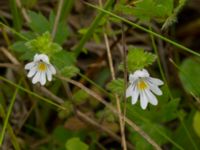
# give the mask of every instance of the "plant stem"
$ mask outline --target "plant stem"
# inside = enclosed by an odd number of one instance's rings
[[[103,104],[108,108],[117,116],[119,115],[118,112],[115,107],[114,107],[105,100],[103,98],[93,91],[86,87],[82,84],[74,80],[72,80],[68,78],[62,77],[60,75],[59,79],[63,80],[72,84],[78,87],[83,90],[90,95]],[[159,150],[161,150],[161,148],[152,138],[137,125],[131,120],[129,118],[125,117],[125,122],[131,127],[138,133],[154,147],[154,149]],[[123,115],[121,114],[120,114],[121,116]]]
[[[78,44],[79,45],[76,45],[74,49],[76,57],[77,56],[81,53],[81,52],[85,44],[91,37],[97,27],[99,23],[105,15],[105,13],[101,12],[99,12],[99,13],[92,23],[91,25],[84,36],[83,36]],[[112,5],[113,1],[114,0],[107,0],[105,5],[104,8],[105,9],[107,9]]]
[[[61,13],[63,4],[64,2],[64,0],[60,0],[58,6],[58,8],[55,20],[52,33],[52,41],[55,37],[58,25],[60,18]]]
[[[5,134],[8,124],[9,118],[11,114],[12,110],[16,97],[16,96],[18,92],[19,88],[17,87],[14,93],[9,106],[7,114],[5,118],[2,130],[0,137],[0,148],[2,145]],[[21,79],[19,83],[20,85],[21,81]]]
[[[161,35],[157,33],[147,29],[141,26],[126,19],[115,14],[111,12],[106,10],[99,7],[86,2],[84,3],[87,4],[87,5],[99,10],[111,16],[124,22],[131,25],[132,26],[141,30],[150,34],[163,40],[183,50],[195,55],[200,57],[200,54],[180,44]]]
[[[126,101],[127,103],[126,96],[127,81],[128,70],[127,72],[127,63],[126,56],[127,58],[126,45],[125,38],[124,29],[124,25],[122,22],[122,37],[121,41],[122,39],[123,54],[124,71],[124,89],[123,98],[124,102],[123,115],[123,121],[124,123],[124,119],[126,115]]]
[[[10,124],[8,123],[7,129],[11,139],[11,141],[15,150],[20,150],[20,148],[19,144],[17,140],[17,138]],[[0,105],[0,113],[3,120],[4,121],[5,121],[5,117],[6,117],[5,111],[2,105]]]
[[[20,37],[22,39],[26,41],[30,40],[24,36],[20,33],[16,31],[10,27],[6,25],[2,22],[0,20],[0,25],[1,25],[9,30],[13,33]]]
[[[122,144],[123,150],[127,150],[126,140],[125,133],[125,123],[123,122],[123,118],[121,115],[122,110],[121,112],[120,99],[119,97],[116,93],[115,95],[116,102],[117,108],[117,109],[119,116],[120,129],[122,138]],[[109,44],[107,35],[104,32],[104,38],[106,45],[107,53],[108,57],[109,67],[111,72],[112,80],[115,80],[115,75],[112,59],[112,57]]]
[[[22,87],[17,84],[16,84],[11,81],[10,81],[7,79],[1,76],[0,75],[0,80],[2,80],[14,86],[27,93],[40,99],[46,102],[59,108],[60,109],[65,110],[66,108],[62,106],[58,105],[60,104],[55,103],[50,100],[39,95],[33,92]]]

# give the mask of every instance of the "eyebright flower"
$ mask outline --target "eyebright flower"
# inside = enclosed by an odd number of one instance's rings
[[[57,73],[56,72],[56,71],[54,67],[49,61],[49,59],[47,55],[43,54],[35,54],[34,59],[33,61],[25,65],[25,69],[28,70],[29,70],[28,75],[26,75],[30,78],[33,77],[32,82],[34,84],[38,82],[40,82],[41,85],[45,85],[46,81],[46,76],[49,82],[50,81],[52,80],[52,75]]]
[[[158,95],[162,95],[162,91],[160,90],[158,86],[162,85],[163,83],[164,82],[160,80],[155,78],[150,77],[150,76],[147,70],[145,69],[141,69],[143,70],[138,70],[134,72],[135,73],[129,75],[129,82],[130,84],[126,91],[126,97],[132,97],[132,101],[131,99],[132,104],[135,104],[139,98],[140,100],[140,104],[142,109],[146,109],[148,102],[152,104],[153,105],[157,105],[158,103],[158,101],[154,94]]]

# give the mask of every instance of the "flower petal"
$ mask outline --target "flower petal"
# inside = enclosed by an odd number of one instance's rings
[[[144,91],[141,91],[140,94],[140,104],[142,109],[146,109],[148,102],[147,96]]]
[[[137,101],[139,96],[139,92],[136,87],[135,87],[133,91],[132,96],[131,103],[134,105]]]
[[[27,70],[29,70],[35,66],[35,62],[31,62],[27,64],[26,63],[25,68]]]
[[[147,90],[145,91],[148,98],[148,101],[153,105],[157,105],[158,104],[158,100],[157,99],[152,93],[150,90]]]
[[[36,53],[34,56],[34,62],[40,61],[39,60],[39,56],[38,58],[39,54]]]
[[[162,95],[162,92],[158,86],[159,85],[155,85],[151,83],[148,81],[147,81],[150,87],[150,90],[157,95]]]
[[[133,75],[133,77],[138,78],[143,77],[141,78],[145,77],[149,77],[149,74],[147,70],[145,69],[141,69],[143,70],[136,70]]]
[[[42,72],[41,71],[40,76],[39,82],[40,80],[41,85],[45,85],[46,81],[46,72]]]
[[[37,72],[33,78],[32,81],[33,84],[37,83],[40,79],[40,72]]]
[[[131,86],[130,84],[126,91],[126,97],[128,97],[132,96],[133,88],[132,84]]]
[[[49,60],[48,56],[44,54],[40,54],[39,57],[39,59],[48,64],[49,64]]]
[[[156,78],[148,77],[148,81],[151,82],[151,83],[159,86],[159,85],[163,85],[164,84],[162,80],[161,82],[161,80]]]
[[[135,77],[134,74],[130,74],[129,77],[129,82],[131,83],[135,82],[138,78]]]
[[[52,79],[52,74],[50,70],[49,71],[49,67],[46,73],[48,81],[51,81]]]
[[[48,64],[49,64],[49,59],[47,55],[43,54],[35,54],[34,58],[34,62],[42,61]]]
[[[36,66],[32,68],[31,68],[27,76],[30,78],[35,75],[35,74],[37,71],[37,66]]]
[[[52,74],[56,74],[56,70],[53,65],[49,64],[48,67]]]

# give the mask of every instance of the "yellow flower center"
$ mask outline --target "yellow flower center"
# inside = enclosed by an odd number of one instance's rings
[[[147,88],[148,87],[147,83],[144,82],[146,81],[140,80],[137,84],[137,86],[139,90],[143,90]]]
[[[46,71],[47,67],[45,63],[41,62],[38,64],[38,70],[41,71]]]

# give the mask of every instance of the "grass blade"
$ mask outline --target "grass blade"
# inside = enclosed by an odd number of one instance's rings
[[[111,16],[124,22],[134,27],[139,29],[152,35],[165,41],[177,47],[178,48],[179,48],[190,53],[200,57],[200,54],[180,44],[161,35],[148,29],[141,26],[126,19],[115,14],[111,12],[96,6],[89,3],[84,2],[86,3],[84,4],[87,4],[89,6],[99,10]]]
[[[105,15],[105,13],[104,12],[100,12],[94,20],[86,33],[81,39],[77,46],[74,47],[76,48],[74,48],[76,56],[78,56],[81,52],[83,48],[83,47],[85,44],[89,39],[98,25],[101,20]],[[105,11],[107,9],[112,5],[113,1],[114,0],[108,0],[105,5],[104,7]]]

